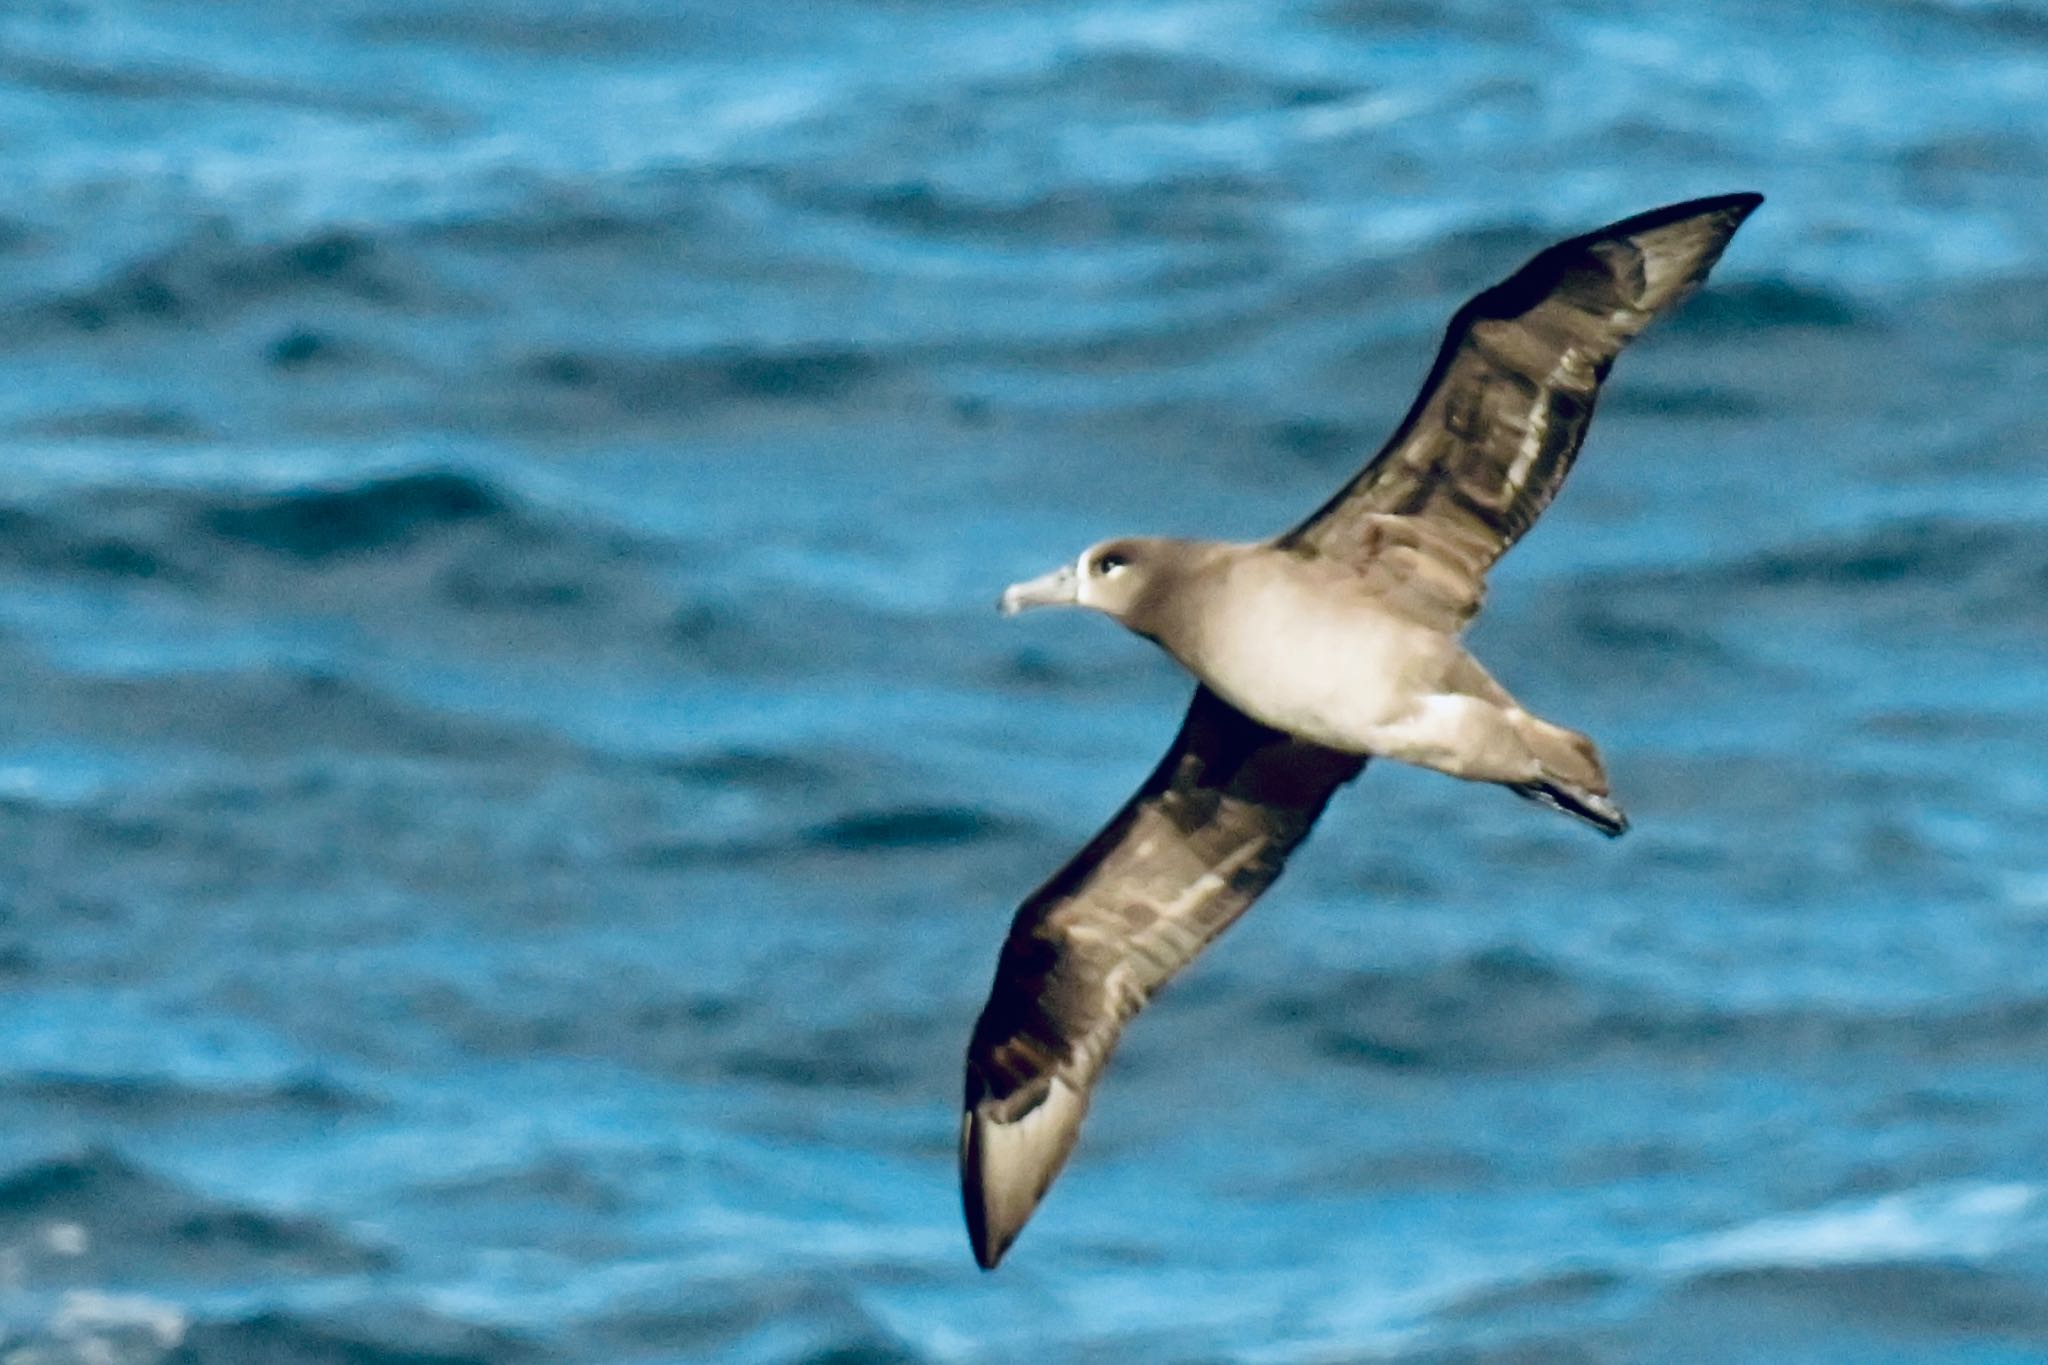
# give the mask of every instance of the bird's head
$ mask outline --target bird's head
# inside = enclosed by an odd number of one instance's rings
[[[1170,542],[1148,538],[1121,538],[1102,542],[1088,548],[1074,561],[1039,577],[1009,586],[1002,594],[999,607],[1006,616],[1039,606],[1076,606],[1094,609],[1128,624],[1174,563]]]

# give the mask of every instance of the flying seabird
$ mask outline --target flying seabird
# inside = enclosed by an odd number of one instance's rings
[[[1094,608],[1162,647],[1199,680],[1183,724],[1161,763],[1112,820],[1017,911],[968,1049],[960,1157],[965,1218],[980,1266],[997,1265],[1071,1152],[1095,1082],[1128,1019],[1270,886],[1335,792],[1378,755],[1501,786],[1617,835],[1627,828],[1594,745],[1583,735],[1528,714],[1459,640],[1482,603],[1485,574],[1550,504],[1582,443],[1601,383],[1618,353],[1639,331],[1701,282],[1762,196],[1744,192],[1654,209],[1551,247],[1456,312],[1423,388],[1388,444],[1322,508],[1278,539],[1250,544],[1126,537],[1091,546],[1074,563],[1004,591],[1004,614],[1050,604]]]

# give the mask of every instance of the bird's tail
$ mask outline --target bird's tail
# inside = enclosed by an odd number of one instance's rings
[[[1540,764],[1541,776],[1534,781],[1509,785],[1514,794],[1576,817],[1611,837],[1618,837],[1629,828],[1627,816],[1610,797],[1610,785],[1594,743],[1583,734],[1530,717],[1522,728],[1525,740]]]
[[[1621,808],[1607,797],[1549,782],[1512,784],[1509,789],[1519,796],[1573,816],[1590,825],[1609,837],[1617,837],[1629,830],[1629,822]]]

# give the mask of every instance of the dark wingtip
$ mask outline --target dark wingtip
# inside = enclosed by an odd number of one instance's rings
[[[1730,217],[1730,233],[1765,201],[1761,192],[1745,191],[1704,197],[1657,207],[1618,221],[1592,235],[1629,235],[1688,220],[1720,214]]]
[[[963,1209],[976,1261],[986,1271],[996,1267],[1026,1225],[1074,1147],[1087,1106],[1086,1087],[1077,1088],[1057,1076],[1048,1077],[1033,1099],[1018,1112],[998,1115],[974,1090],[981,1077],[970,1067],[970,1098],[962,1118],[960,1168]]]
[[[1466,303],[1450,325],[1453,334],[1479,316],[1518,316],[1551,296],[1569,272],[1584,267],[1589,252],[1597,254],[1619,240],[1646,246],[1646,240],[1672,229],[1686,229],[1664,245],[1677,270],[1648,295],[1623,299],[1652,313],[1661,312],[1685,296],[1705,278],[1745,220],[1763,201],[1762,193],[1747,191],[1698,198],[1649,209],[1552,245],[1531,258],[1521,269]],[[1640,292],[1645,282],[1638,278],[1633,288]],[[1437,377],[1433,372],[1424,394]]]
[[[1723,208],[1737,209],[1745,214],[1752,212],[1765,201],[1764,193],[1752,191],[1741,191],[1706,197],[1691,202],[1702,212]]]
[[[1015,1237],[1015,1229],[1003,1235],[992,1228],[986,1190],[982,1177],[985,1156],[982,1129],[987,1119],[970,1107],[963,1115],[960,1162],[962,1204],[970,1242],[977,1265],[985,1272],[995,1270]]]
[[[1731,233],[1764,203],[1765,196],[1760,192],[1742,191],[1694,201],[1701,213],[1725,212],[1732,218],[1729,230]]]

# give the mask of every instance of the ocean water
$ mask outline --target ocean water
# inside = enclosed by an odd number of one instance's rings
[[[0,20],[0,1360],[9,1365],[740,1361],[2021,1362],[2048,1347],[2048,7],[2035,0],[1486,4],[1457,0],[843,0],[813,4],[394,0],[19,0]],[[1173,733],[1188,686],[1163,657],[1094,618],[996,618],[998,588],[1120,531],[1256,536],[1290,525],[1368,456],[1408,402],[1454,305],[1550,240],[1668,200],[1741,188],[1768,194],[1702,295],[1623,358],[1565,496],[1498,572],[1476,647],[1530,705],[1599,737],[1637,829],[1615,844],[1498,793],[1380,764],[1343,795],[1276,890],[1136,1023],[1103,1085],[1080,1154],[998,1274],[974,1270],[953,1187],[961,1052],[1014,904],[1115,809]]]

